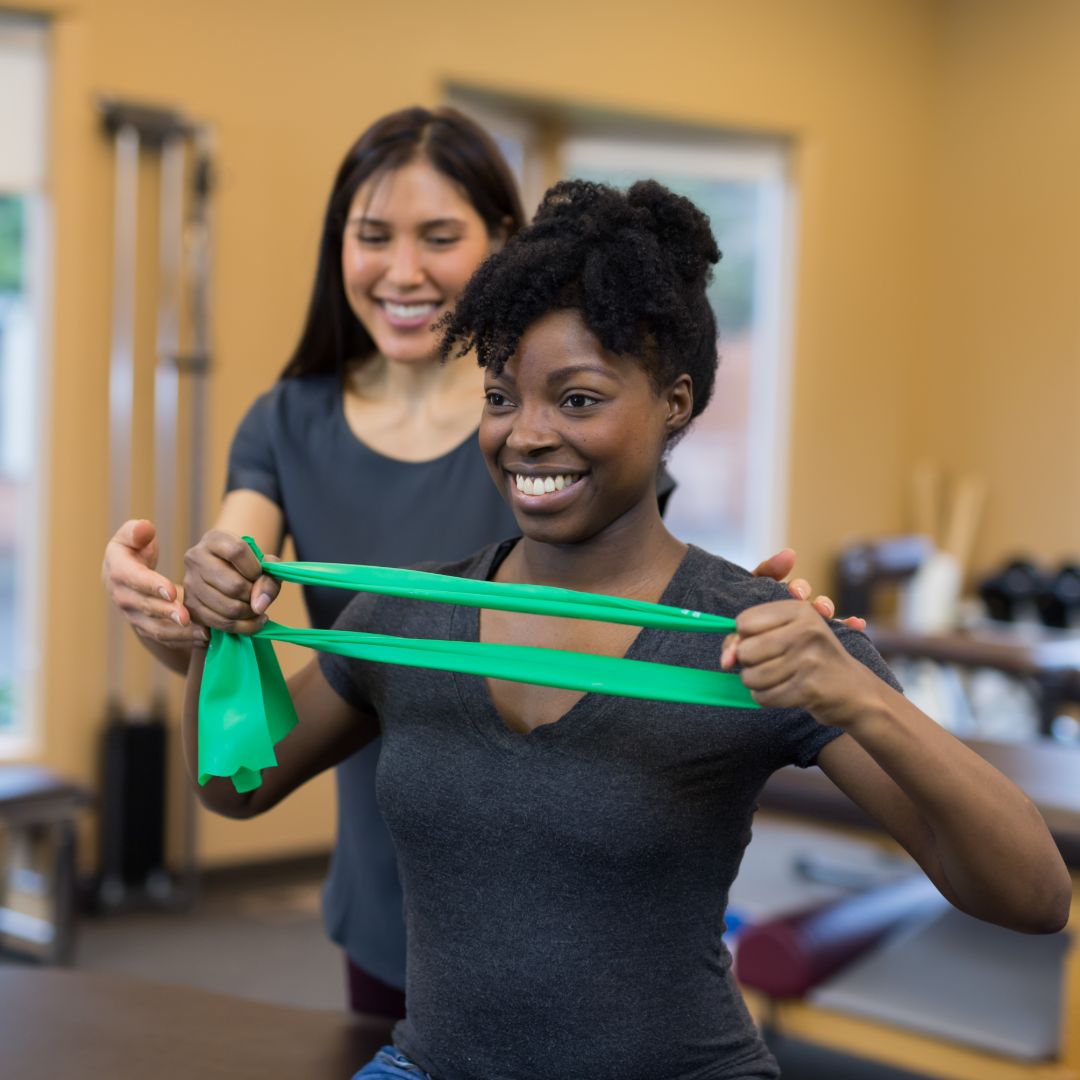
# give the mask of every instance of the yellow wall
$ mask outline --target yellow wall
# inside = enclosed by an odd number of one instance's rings
[[[56,8],[53,191],[56,219],[56,279],[52,390],[44,762],[92,781],[104,698],[104,598],[98,579],[102,546],[116,524],[106,513],[107,377],[111,193],[111,149],[98,132],[92,95],[102,91],[175,105],[215,125],[221,182],[217,202],[211,488],[220,491],[229,436],[252,397],[273,380],[297,334],[312,270],[321,209],[333,169],[351,139],[378,114],[413,101],[435,102],[447,81],[684,121],[765,130],[793,135],[800,197],[789,538],[800,550],[803,568],[820,581],[839,540],[899,529],[903,510],[899,487],[912,458],[910,412],[923,395],[909,374],[930,340],[926,267],[935,246],[928,234],[940,75],[941,9],[931,0],[673,0],[661,9],[644,2],[586,4],[561,0],[373,5],[344,0],[67,0]],[[200,849],[210,862],[324,847],[331,832],[330,788],[320,782],[259,822],[238,824],[203,818]]]
[[[926,264],[934,273],[933,338],[921,371],[911,376],[917,395],[913,434],[925,453],[943,462],[950,472],[980,471],[990,482],[985,526],[975,553],[977,566],[996,565],[1012,552],[1026,552],[1046,561],[1080,553],[1080,197],[1080,6],[1070,0],[1044,0],[1018,4],[1005,0],[965,0],[947,5],[942,31],[943,81],[935,155],[935,228]]]

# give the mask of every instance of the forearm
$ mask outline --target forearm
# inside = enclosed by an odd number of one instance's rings
[[[1028,797],[1005,776],[868,671],[862,692],[846,704],[843,726],[896,785],[889,817],[903,823],[901,839],[944,893],[958,907],[972,915],[1021,930],[1052,930],[1066,918],[1072,889],[1068,873],[1042,817]],[[878,793],[878,798],[888,800],[890,793]]]
[[[214,776],[204,785],[199,785],[199,702],[207,649],[194,647],[189,669],[182,718],[182,736],[188,773],[203,805],[217,813],[234,818],[252,817],[270,810],[299,786],[320,773],[335,766],[376,737],[379,731],[374,715],[358,712],[343,701],[322,676],[317,660],[312,660],[288,680],[288,688],[298,717],[296,728],[274,747],[278,765],[264,770],[258,787],[246,794],[237,793],[230,779]]]
[[[172,671],[182,676],[187,674],[193,650],[189,645],[167,644],[145,636],[136,630],[136,637],[154,658]]]

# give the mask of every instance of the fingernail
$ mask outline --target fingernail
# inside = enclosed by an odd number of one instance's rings
[[[200,628],[195,633],[196,640],[203,642],[208,642],[210,636],[208,631]]]
[[[170,613],[170,619],[177,625],[182,627],[183,625],[181,618],[178,612],[174,611]]]
[[[160,586],[158,592],[162,599],[167,602],[171,602],[171,598],[166,588]]]
[[[261,594],[252,602],[252,609],[257,614],[262,614],[268,605],[269,599],[266,594]]]
[[[798,583],[795,587],[797,594],[800,599],[805,600],[810,596],[810,588],[805,583]]]

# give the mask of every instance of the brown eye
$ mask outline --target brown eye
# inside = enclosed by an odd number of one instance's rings
[[[598,399],[590,395],[582,393],[569,394],[563,403],[574,410],[587,408],[599,403]]]

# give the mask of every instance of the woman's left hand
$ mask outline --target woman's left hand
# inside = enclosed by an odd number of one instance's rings
[[[786,548],[762,562],[752,571],[753,576],[764,577],[783,583],[794,568],[796,557],[794,549]],[[795,578],[786,584],[793,598],[800,600],[809,600],[813,591],[809,582],[802,578]],[[830,619],[835,616],[835,605],[827,595],[819,595],[811,601],[813,607],[825,618]],[[861,617],[851,616],[840,620],[844,626],[860,631],[865,631],[867,621]]]
[[[829,625],[814,606],[807,602],[775,601],[746,609],[736,617],[736,632],[725,639],[721,654],[721,669],[728,670],[739,664],[743,683],[760,705],[771,708],[799,707],[811,712],[820,722],[844,726],[846,716],[858,714],[857,702],[865,684],[866,669],[848,654]]]

